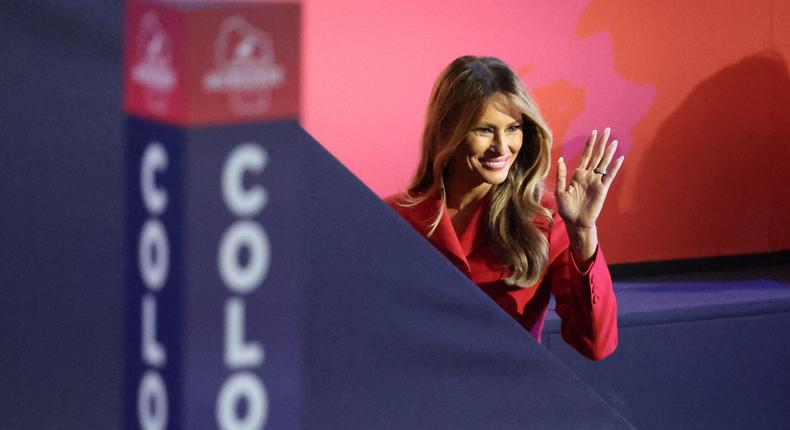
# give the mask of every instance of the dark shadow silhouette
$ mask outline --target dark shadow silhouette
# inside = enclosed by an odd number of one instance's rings
[[[608,202],[610,214],[605,221],[612,225],[602,227],[602,232],[617,230],[619,235],[609,241],[626,241],[639,243],[648,259],[682,258],[704,255],[710,256],[779,250],[790,246],[790,229],[785,225],[790,217],[790,105],[790,77],[786,63],[780,54],[768,51],[744,59],[719,71],[695,87],[677,109],[660,127],[653,142],[638,165],[623,170],[623,175],[637,175],[633,196],[635,213],[623,213],[615,198]]]

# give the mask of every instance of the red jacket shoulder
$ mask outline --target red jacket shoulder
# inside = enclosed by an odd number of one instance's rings
[[[406,204],[407,198],[405,193],[397,193],[384,198],[383,200],[386,204],[402,217],[408,219],[411,211],[412,207]]]
[[[401,203],[405,200],[405,193],[396,193],[384,198],[383,201],[388,205],[393,208],[397,205]]]

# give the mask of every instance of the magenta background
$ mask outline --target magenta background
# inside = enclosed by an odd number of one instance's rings
[[[593,0],[553,2],[507,0],[442,2],[438,1],[305,1],[303,5],[303,82],[302,121],[308,131],[375,192],[382,197],[403,190],[416,167],[425,106],[435,77],[452,59],[465,54],[497,56],[515,68],[536,97],[555,134],[554,158],[564,154],[573,163],[588,132],[610,126],[627,161],[611,192],[599,225],[610,262],[631,262],[790,250],[790,236],[784,220],[790,217],[789,192],[766,192],[766,188],[790,181],[790,176],[777,160],[789,156],[790,125],[781,118],[790,117],[790,85],[785,64],[790,50],[790,6],[773,0],[692,3],[671,1],[641,5],[621,0]],[[761,150],[740,154],[741,141],[752,135],[759,143]],[[748,112],[740,112],[739,99],[749,104]],[[766,52],[771,64],[759,63]]]

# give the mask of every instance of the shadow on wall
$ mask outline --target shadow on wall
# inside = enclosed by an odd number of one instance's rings
[[[636,241],[644,246],[646,259],[685,258],[681,251],[692,249],[695,255],[723,255],[784,249],[790,247],[790,233],[783,225],[790,216],[790,187],[785,185],[790,179],[790,89],[790,76],[782,55],[772,50],[743,59],[717,72],[696,86],[680,105],[661,125],[639,164],[623,170],[623,175],[636,175],[632,197],[636,212],[622,213],[615,198],[610,201],[608,210],[620,215],[607,219],[618,223],[617,230],[625,234],[620,240]]]

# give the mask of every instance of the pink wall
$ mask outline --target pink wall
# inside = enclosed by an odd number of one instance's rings
[[[786,64],[790,49],[790,7],[781,1],[665,2],[647,4],[617,0],[562,2],[507,0],[441,2],[436,0],[374,1],[304,1],[304,83],[303,120],[305,128],[381,197],[404,189],[416,165],[424,111],[431,85],[442,68],[457,56],[465,54],[498,56],[517,70],[537,98],[555,134],[555,158],[561,154],[572,160],[577,156],[584,137],[594,128],[612,127],[627,163],[612,191],[601,223],[602,239],[611,262],[645,261],[790,249],[790,233],[784,223],[790,216],[789,160],[790,81]]]

